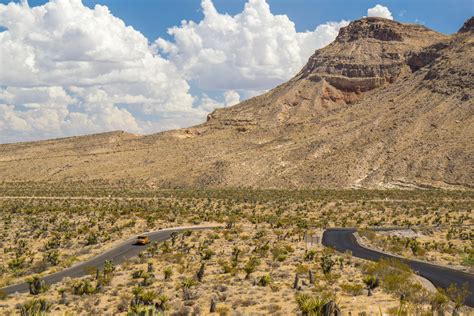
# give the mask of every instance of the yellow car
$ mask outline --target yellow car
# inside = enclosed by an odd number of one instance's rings
[[[150,243],[150,240],[148,236],[142,235],[143,236],[138,236],[136,241],[135,244],[138,245],[145,245]]]

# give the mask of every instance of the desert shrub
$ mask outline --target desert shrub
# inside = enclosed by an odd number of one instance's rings
[[[308,266],[302,264],[298,264],[295,269],[296,271],[296,273],[300,274],[304,274],[308,273],[309,269]]]
[[[59,256],[59,251],[57,250],[49,250],[44,256],[43,260],[48,264],[52,266],[55,266],[59,264],[60,263]]]
[[[332,260],[332,256],[328,254],[326,255],[325,255],[321,258],[321,262],[320,265],[324,274],[329,274],[335,264],[336,263]]]
[[[52,304],[46,300],[44,299],[34,299],[19,305],[18,308],[21,316],[40,316],[47,315],[47,313],[51,310]]]
[[[43,280],[38,276],[34,276],[26,280],[29,285],[29,290],[30,294],[35,295],[37,295],[45,292],[48,290],[48,286],[44,280]]]
[[[142,286],[149,286],[154,283],[155,278],[154,274],[146,272],[144,272],[143,274],[142,272],[141,278],[143,278],[142,282],[141,283]]]
[[[302,293],[304,294],[297,294],[296,297],[296,303],[297,301],[298,308],[302,313],[305,316],[317,316],[322,315],[324,305],[327,303],[327,300],[314,296],[312,296]]]
[[[210,260],[211,258],[215,253],[215,252],[208,248],[206,249],[201,252],[201,256],[203,260]]]
[[[255,257],[251,257],[245,265],[243,269],[246,273],[246,279],[248,279],[251,273],[253,273],[260,264],[260,260],[259,259]]]
[[[273,260],[279,261],[280,262],[284,261],[287,257],[288,253],[288,251],[286,248],[282,247],[274,247],[271,251],[271,252],[273,256]]]
[[[304,259],[306,261],[310,261],[314,260],[316,254],[316,250],[312,249],[308,250],[305,254]]]
[[[377,237],[376,233],[374,231],[367,229],[359,229],[358,232],[358,234],[362,237],[368,238],[367,239],[372,241],[376,239]]]
[[[379,285],[379,278],[376,276],[372,275],[368,275],[363,278],[364,285],[365,284],[368,291],[368,296],[371,296],[372,292],[372,290],[378,287]]]
[[[433,311],[439,313],[437,314],[441,314],[444,312],[446,304],[449,302],[449,299],[445,292],[442,288],[438,288],[436,292],[432,295],[431,299],[431,303],[432,309]]]
[[[16,254],[14,259],[10,260],[7,265],[8,265],[9,269],[13,270],[11,271],[16,271],[24,268],[25,266],[25,262],[26,258],[17,254]]]
[[[188,289],[194,286],[195,284],[196,286],[196,281],[194,279],[190,278],[185,278],[181,283],[181,287],[184,289]]]
[[[270,284],[272,280],[273,279],[269,276],[271,275],[264,275],[260,277],[257,284],[264,287]]]
[[[456,286],[457,285],[453,283],[447,288],[446,293],[446,294],[450,299],[450,300],[454,302],[454,310],[457,312],[463,305],[464,307],[465,299],[470,295],[469,286],[467,282],[460,287]]]
[[[95,291],[95,287],[94,287],[89,279],[84,279],[80,280],[74,280],[71,285],[71,290],[72,294],[77,295],[90,295],[94,293]]]
[[[364,287],[363,285],[358,283],[354,284],[347,283],[343,283],[341,286],[342,290],[348,294],[353,296],[357,296],[362,294],[364,289]]]
[[[164,278],[165,280],[169,280],[171,277],[173,273],[173,270],[171,266],[168,267],[167,267],[163,270]]]
[[[137,270],[133,272],[132,273],[132,278],[135,279],[141,278],[144,272],[143,270]]]
[[[234,269],[231,264],[228,261],[220,259],[218,261],[219,266],[221,267],[224,274],[231,273]]]
[[[465,255],[463,256],[462,261],[462,265],[470,267],[474,267],[474,249],[469,249]]]
[[[98,243],[98,237],[96,233],[93,233],[89,234],[86,240],[86,245],[94,245]]]
[[[380,285],[383,289],[389,293],[392,293],[398,296],[403,297],[407,300],[417,303],[429,300],[429,298],[426,292],[422,286],[413,280],[414,275],[411,269],[405,264],[399,260],[391,259],[387,260],[383,259],[378,262],[367,265],[364,269],[367,275],[370,275],[379,279]]]

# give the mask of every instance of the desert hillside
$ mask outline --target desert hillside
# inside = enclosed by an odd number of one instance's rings
[[[289,81],[264,94],[229,108],[219,109],[210,114],[206,123],[190,128],[143,136],[117,132],[37,142],[0,145],[0,179],[4,181],[44,181],[135,180],[162,187],[259,187],[263,188],[344,187],[419,187],[474,188],[474,22],[472,17],[456,34],[447,36],[418,25],[401,23],[379,18],[363,18],[343,28],[334,42],[315,52],[301,72]]]

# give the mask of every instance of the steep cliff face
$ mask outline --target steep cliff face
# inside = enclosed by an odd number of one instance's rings
[[[301,72],[289,81],[264,94],[229,108],[219,109],[210,114],[207,122],[191,128],[144,136],[109,134],[52,141],[0,146],[0,178],[4,180],[48,180],[52,181],[106,179],[111,180],[134,179],[165,187],[342,187],[423,187],[474,188],[474,39],[472,18],[466,22],[459,32],[450,36],[443,35],[418,25],[400,23],[380,18],[366,18],[354,22],[342,29],[336,40],[326,47],[315,52]]]
[[[401,78],[410,76],[416,67],[420,68],[426,57],[420,55],[417,60],[414,55],[418,56],[425,48],[444,42],[449,37],[415,24],[405,24],[381,18],[365,18],[351,23],[342,29],[334,42],[314,53],[300,72],[293,79],[263,95],[240,104],[230,109],[220,109],[209,115],[212,124],[222,124],[233,127],[235,124],[252,126],[258,123],[264,126],[303,122],[347,106],[363,99],[366,93],[377,88],[394,83]]]

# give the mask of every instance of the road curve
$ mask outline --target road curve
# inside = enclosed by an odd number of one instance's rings
[[[115,264],[119,264],[132,257],[136,256],[147,248],[146,246],[140,246],[134,245],[137,236],[129,239],[109,250],[89,260],[77,264],[64,270],[42,277],[48,285],[60,282],[64,277],[77,278],[87,275],[87,268],[92,267],[103,268],[105,260],[110,260]],[[149,237],[152,242],[161,242],[170,238],[171,233],[186,230],[202,230],[214,228],[217,226],[193,226],[191,227],[184,227],[167,229],[141,234],[149,236]],[[29,286],[27,282],[13,285],[0,289],[3,292],[8,295],[13,294],[17,292],[22,293],[29,291]]]
[[[383,258],[393,258],[401,260],[422,276],[432,282],[436,287],[447,288],[450,284],[455,283],[458,287],[467,282],[469,287],[470,294],[466,299],[466,305],[474,308],[474,275],[460,271],[428,263],[404,259],[368,249],[359,245],[354,235],[356,228],[335,228],[324,231],[322,239],[322,244],[327,247],[331,247],[340,252],[351,251],[353,256],[368,260],[377,261]]]

